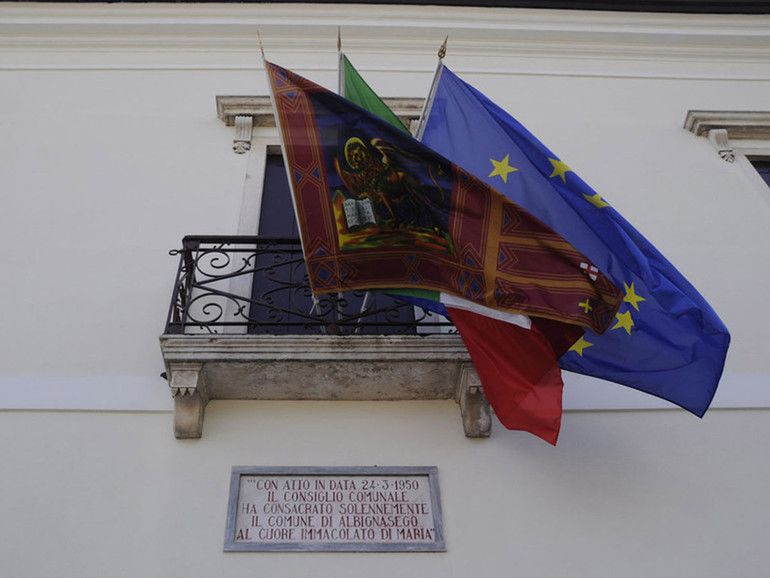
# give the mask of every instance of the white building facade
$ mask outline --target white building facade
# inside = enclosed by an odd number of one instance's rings
[[[4,576],[46,576],[427,576],[702,577],[766,575],[770,526],[770,358],[766,342],[770,190],[756,169],[770,151],[770,15],[677,14],[435,6],[320,4],[65,4],[0,2],[0,235],[4,238],[0,362],[0,557]],[[558,446],[493,423],[490,437],[467,438],[453,382],[467,359],[456,343],[416,353],[402,344],[376,340],[368,351],[329,352],[324,336],[312,344],[238,334],[215,357],[260,366],[259,383],[238,391],[230,368],[215,378],[179,375],[175,392],[161,375],[212,359],[204,339],[181,354],[160,350],[178,261],[169,254],[186,235],[257,235],[267,158],[279,143],[277,132],[250,100],[228,127],[217,97],[267,97],[257,34],[269,60],[336,90],[338,26],[345,52],[378,93],[412,110],[428,94],[440,44],[449,35],[446,65],[519,119],[661,250],[713,306],[733,335],[725,372],[712,407],[703,419],[629,388],[565,373],[565,412]],[[436,467],[446,549],[438,552],[227,552],[223,550],[232,467]],[[183,387],[200,388],[209,397],[188,407]],[[277,362],[304,361],[325,350],[310,369]],[[375,378],[379,394],[365,392]]]

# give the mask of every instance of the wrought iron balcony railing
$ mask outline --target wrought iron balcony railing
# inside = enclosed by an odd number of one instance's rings
[[[186,236],[180,249],[171,250],[170,255],[179,255],[179,265],[165,330],[165,334],[316,334],[341,335],[364,334],[385,335],[389,334],[418,335],[453,332],[453,325],[441,317],[382,293],[356,291],[313,297],[310,289],[299,239],[253,236]]]

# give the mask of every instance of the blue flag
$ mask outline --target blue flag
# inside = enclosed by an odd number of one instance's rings
[[[708,409],[722,373],[730,338],[727,328],[697,290],[628,222],[515,119],[445,67],[441,67],[432,94],[433,98],[422,137],[425,144],[489,184],[554,229],[586,256],[624,292],[623,303],[609,329],[602,336],[588,331],[558,360],[561,368],[626,385],[670,401],[701,417]],[[589,299],[579,305],[588,311],[594,306]]]

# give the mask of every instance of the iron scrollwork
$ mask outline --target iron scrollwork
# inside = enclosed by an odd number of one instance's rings
[[[299,239],[293,238],[231,236],[227,237],[189,236],[183,239],[182,248],[170,251],[170,255],[179,257],[179,265],[166,326],[166,333],[182,334],[197,333],[312,334],[346,335],[355,334],[430,334],[454,332],[452,324],[442,317],[383,293],[352,291],[326,295],[312,296]]]

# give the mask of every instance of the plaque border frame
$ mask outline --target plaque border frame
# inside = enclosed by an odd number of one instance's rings
[[[446,547],[438,479],[438,468],[434,466],[355,466],[345,467],[285,466],[272,467],[268,466],[232,466],[230,481],[224,545],[224,552],[417,552],[446,552]],[[428,477],[429,487],[435,534],[434,542],[418,543],[334,542],[322,542],[317,544],[285,542],[236,542],[234,538],[236,527],[237,508],[240,488],[240,478],[245,475],[304,475],[308,476],[335,475],[360,476],[416,475]]]

